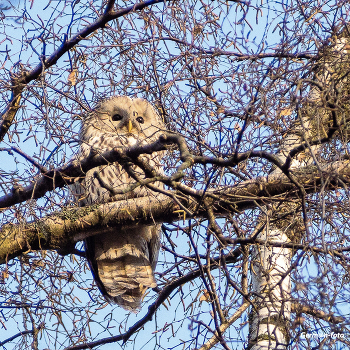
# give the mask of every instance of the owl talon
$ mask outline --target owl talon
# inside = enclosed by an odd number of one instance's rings
[[[183,223],[185,223],[186,217],[186,211],[181,209],[182,210],[176,210],[172,212],[175,213],[179,213],[179,217],[181,218],[181,213],[183,213]]]

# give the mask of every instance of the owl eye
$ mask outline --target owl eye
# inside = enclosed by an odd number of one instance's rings
[[[144,122],[144,119],[141,117],[137,117],[136,120],[141,124],[145,123]]]
[[[123,117],[119,114],[114,114],[112,117],[112,121],[120,121]]]

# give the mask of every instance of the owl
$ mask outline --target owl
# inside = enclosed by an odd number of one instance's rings
[[[137,310],[147,289],[156,287],[154,272],[157,262],[160,244],[160,224],[149,225],[141,225],[131,228],[115,228],[108,233],[104,233],[87,238],[84,243],[87,257],[90,267],[97,285],[107,301],[117,304],[127,310]],[[153,106],[145,100],[138,98],[130,98],[126,96],[116,96],[100,102],[95,109],[84,118],[80,133],[80,146],[79,157],[86,157],[92,152],[101,153],[116,147],[122,149],[137,145],[143,145],[157,140],[161,132],[165,130],[165,125]],[[80,180],[73,185],[73,193],[78,199],[80,206],[105,203],[128,199],[154,196],[158,198],[160,194],[145,187],[135,186],[136,180],[129,176],[127,171],[118,163],[96,167],[88,171],[84,179]],[[141,160],[146,162],[162,174],[162,167],[161,162],[165,152],[160,152],[141,156]],[[143,171],[135,165],[131,165],[132,170],[140,179],[146,177]],[[156,187],[163,188],[162,184],[156,183]]]

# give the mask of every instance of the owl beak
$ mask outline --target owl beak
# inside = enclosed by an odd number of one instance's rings
[[[127,128],[129,133],[130,133],[133,127],[131,120],[129,120],[128,123]]]

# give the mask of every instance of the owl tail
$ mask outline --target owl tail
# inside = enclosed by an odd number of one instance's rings
[[[88,257],[97,284],[102,293],[109,302],[115,303],[127,310],[134,310],[139,309],[144,294],[147,289],[156,287],[156,282],[153,273],[157,258],[159,249],[159,231],[154,227],[141,227],[139,231],[131,230],[127,230],[99,235],[87,239],[85,243]],[[93,253],[93,257],[89,257],[89,253]]]
[[[107,293],[105,295],[106,299],[119,305],[128,310],[134,310],[139,308],[144,294],[147,289],[156,287],[156,284],[151,266],[149,261],[141,256],[137,257],[138,256],[127,254],[115,260],[97,260],[97,262],[99,277]],[[133,248],[133,254],[135,251]]]

